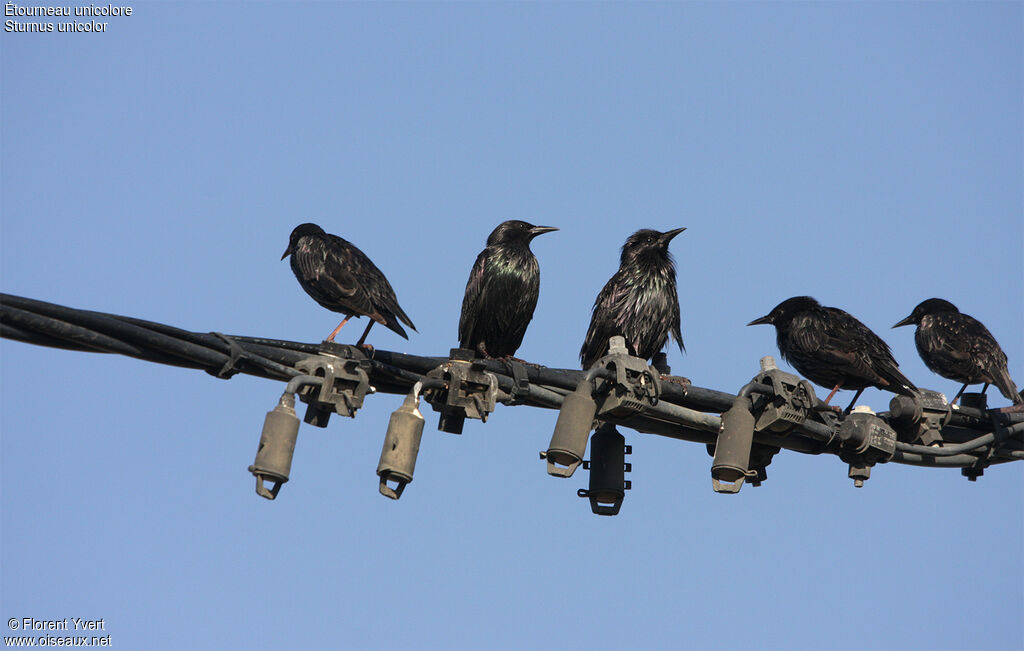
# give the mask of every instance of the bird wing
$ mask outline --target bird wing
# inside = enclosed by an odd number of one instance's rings
[[[671,293],[672,307],[670,312],[672,320],[670,330],[671,334],[679,346],[680,350],[685,352],[685,347],[681,332],[681,325],[680,310],[678,300],[678,295],[674,281],[671,287]]]
[[[592,318],[583,344],[580,353],[580,358],[584,368],[587,368],[603,355],[607,348],[607,342],[611,336],[624,333],[623,329],[618,320],[626,317],[618,307],[625,299],[625,291],[623,285],[619,280],[620,273],[616,272],[603,287],[596,298],[592,310]]]
[[[339,259],[337,254],[323,238],[303,238],[293,257],[294,265],[301,278],[303,286],[314,299],[329,309],[347,314],[367,314],[366,305],[360,301],[360,289],[356,279]]]
[[[488,246],[479,254],[468,279],[460,319],[459,337],[461,347],[477,350],[483,345],[487,354],[493,356],[513,355],[520,345],[534,313],[539,295],[539,266],[537,260],[528,250],[516,251],[505,248]]]
[[[487,249],[483,249],[477,257],[468,278],[462,305],[458,333],[460,344],[463,348],[471,348],[476,344],[470,340],[473,335],[473,330],[480,315],[481,307],[480,302],[485,284],[485,272],[488,258]]]
[[[847,369],[858,377],[868,379],[874,382],[880,379],[857,349],[855,341],[843,335],[842,331],[829,319],[821,319],[810,316],[797,317],[788,332],[792,349],[799,354],[811,354],[823,364],[833,367]]]
[[[965,336],[968,342],[970,353],[974,361],[978,365],[989,380],[993,384],[999,389],[1002,395],[1017,405],[1024,404],[1024,398],[1019,394],[1016,386],[1009,373],[1007,356],[994,337],[982,323],[967,315],[962,315],[966,317]]]
[[[941,355],[959,365],[973,366],[971,361],[975,354],[995,342],[983,324],[968,316],[960,313],[941,313],[925,317],[929,326],[922,330],[928,339],[928,345],[933,353]],[[963,368],[964,374],[971,375],[970,370],[978,370]]]
[[[416,329],[411,320],[399,305],[393,289],[386,277],[366,255],[357,248],[338,236],[330,235],[328,261],[336,263],[336,267],[342,275],[343,282],[347,287],[351,281],[352,299],[353,305],[358,306],[362,313],[391,329],[407,339],[407,335],[398,322],[399,319],[414,330]]]
[[[961,338],[965,350],[959,352],[964,356],[975,360],[982,370],[989,373],[999,367],[1007,367],[1007,358],[995,338],[981,322],[965,314],[960,314],[953,328],[957,331],[949,339]]]
[[[966,378],[979,378],[984,381],[996,385],[1004,396],[1018,405],[1024,401],[1018,393],[1016,386],[1009,374],[1006,355],[992,334],[981,322],[966,314],[956,313],[935,315],[929,329],[929,345],[938,346],[940,354],[947,358],[944,363],[955,366],[954,370]]]
[[[829,313],[831,318],[827,320],[832,327],[826,329],[829,349],[834,350],[836,355],[847,361],[852,371],[877,386],[901,393],[907,393],[906,389],[916,393],[917,387],[902,374],[888,344],[861,322],[845,311],[835,308],[823,308]]]
[[[358,260],[358,250],[349,245],[340,244],[332,239],[324,242],[325,253],[322,266],[323,272],[316,277],[316,284],[330,295],[335,296],[346,311],[356,315],[365,315],[383,324],[384,319],[378,312],[366,287],[365,269],[359,267],[370,261],[362,255],[363,260]]]
[[[663,347],[670,334],[681,348],[685,350],[682,339],[678,300],[674,281],[667,278],[662,280],[663,285],[650,285],[652,278],[624,272],[621,268],[604,286],[595,301],[590,325],[580,355],[585,369],[606,352],[609,338],[616,335],[624,335],[630,354],[650,358]]]

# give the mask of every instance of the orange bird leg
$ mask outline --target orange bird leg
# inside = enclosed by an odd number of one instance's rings
[[[823,402],[823,403],[827,405],[832,398],[837,392],[840,388],[841,384],[837,384]]]
[[[333,342],[335,337],[346,323],[351,317],[346,317],[334,330],[326,339],[326,341]]]

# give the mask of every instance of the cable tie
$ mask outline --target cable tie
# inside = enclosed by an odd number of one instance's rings
[[[231,338],[219,332],[212,332],[212,334],[229,345],[229,358],[218,372],[214,372],[209,369],[203,369],[209,374],[222,379],[229,379],[234,375],[242,371],[237,364],[238,361],[247,358],[248,354],[244,348]]]
[[[514,381],[510,393],[510,398],[514,403],[518,396],[528,394],[530,385],[527,373],[526,367],[520,362],[509,359],[504,361]]]

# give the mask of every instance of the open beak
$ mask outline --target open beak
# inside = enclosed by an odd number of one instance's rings
[[[529,230],[532,238],[542,234],[560,230],[556,227],[540,226],[535,226]]]
[[[913,323],[912,315],[911,315],[893,325],[892,328],[900,327],[903,326],[912,325]]]
[[[772,324],[772,320],[771,320],[769,315],[761,317],[750,322],[746,325],[748,326],[764,324]]]

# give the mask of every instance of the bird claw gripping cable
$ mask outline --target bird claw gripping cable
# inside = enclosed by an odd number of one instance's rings
[[[362,406],[366,394],[372,391],[366,367],[367,359],[359,348],[326,342],[320,346],[320,354],[301,360],[294,367],[306,375],[325,378],[320,385],[304,387],[298,397],[308,405],[304,421],[318,427],[326,427],[332,412],[347,417],[353,417]]]
[[[474,358],[472,351],[457,348],[451,350],[449,360],[427,373],[428,378],[440,379],[447,385],[447,389],[432,389],[426,392],[427,399],[434,410],[440,412],[438,428],[442,431],[461,435],[465,418],[478,419],[485,422],[489,414],[494,411],[498,395],[498,379],[493,373],[486,371],[484,365]]]

